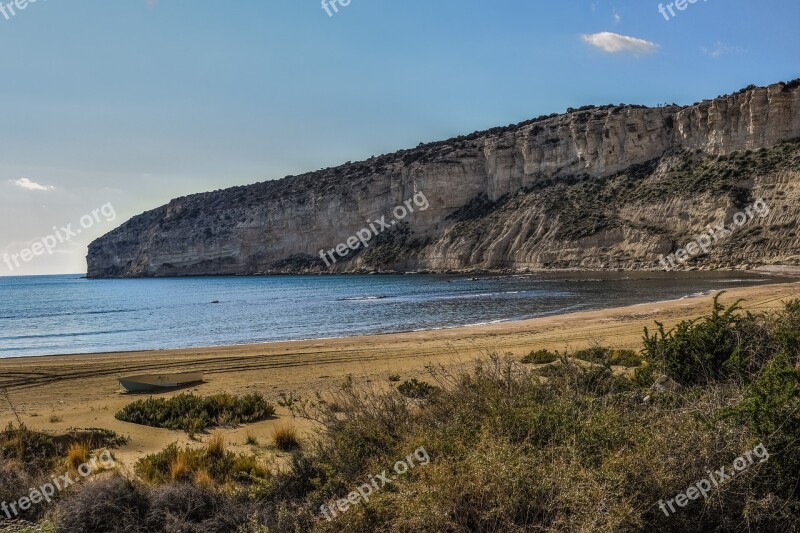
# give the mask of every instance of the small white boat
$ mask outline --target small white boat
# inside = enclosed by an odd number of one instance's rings
[[[120,384],[129,392],[141,392],[158,391],[179,388],[189,385],[203,382],[203,373],[176,373],[174,374],[161,374],[141,375],[125,377],[119,379]]]

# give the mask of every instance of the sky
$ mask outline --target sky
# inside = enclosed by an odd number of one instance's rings
[[[298,174],[405,148],[589,104],[689,104],[755,84],[764,85],[800,77],[800,3],[795,0],[701,0],[678,7],[649,0],[354,0],[325,7],[317,0],[37,0],[18,0],[23,10],[4,0],[0,15],[0,173],[0,276],[85,272],[86,245],[129,218],[181,196]]]

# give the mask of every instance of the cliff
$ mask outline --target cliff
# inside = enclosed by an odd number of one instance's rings
[[[685,107],[605,106],[584,108],[452,139],[299,176],[184,197],[136,217],[89,245],[88,277],[122,277],[437,270],[525,270],[553,268],[617,269],[660,269],[659,257],[676,251],[710,224],[730,223],[733,215],[762,197],[770,213],[757,217],[679,268],[749,267],[765,264],[798,264],[800,241],[796,233],[800,188],[800,81],[741,91]],[[320,250],[330,251],[382,217],[397,223],[341,257],[320,259]],[[420,192],[428,204],[398,221],[392,211]]]

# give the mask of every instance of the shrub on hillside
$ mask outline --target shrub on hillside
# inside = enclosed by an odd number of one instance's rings
[[[785,484],[771,487],[776,495],[787,497],[796,491],[796,482],[800,477],[800,367],[785,356],[779,356],[767,364],[746,390],[744,399],[736,405],[724,411],[721,415],[722,419],[730,418],[735,423],[746,425],[755,437],[765,445],[772,455],[766,468],[774,472],[772,478],[785,480]]]
[[[658,330],[650,336],[646,327],[644,333],[644,357],[658,370],[684,385],[700,385],[716,381],[738,380],[748,382],[776,355],[783,354],[796,363],[800,352],[800,301],[787,302],[783,312],[757,315],[740,313],[739,301],[726,308],[719,301],[720,294],[715,296],[711,314],[700,320],[681,322],[667,333],[662,323],[656,322]]]

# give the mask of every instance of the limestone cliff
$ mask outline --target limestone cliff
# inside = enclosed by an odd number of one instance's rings
[[[761,197],[771,210],[683,266],[690,268],[744,267],[765,264],[796,264],[800,258],[800,238],[796,235],[800,189],[800,81],[744,90],[686,107],[592,106],[369,159],[285,179],[184,197],[136,217],[89,245],[88,276],[115,277],[257,274],[261,273],[480,270],[525,270],[546,268],[659,269],[659,254],[669,254],[710,224],[729,223],[733,214]],[[393,209],[422,191],[430,206],[411,215],[329,267],[320,259],[319,250],[330,250],[381,216],[391,219]]]

